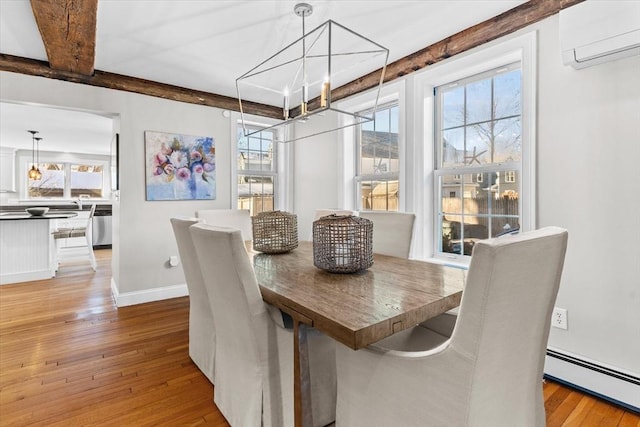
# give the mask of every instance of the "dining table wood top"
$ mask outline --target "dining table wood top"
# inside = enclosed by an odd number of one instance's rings
[[[302,319],[315,328],[353,349],[359,349],[457,307],[460,303],[466,276],[466,270],[439,264],[375,254],[373,266],[361,272],[346,274],[330,273],[313,266],[313,246],[311,242],[299,242],[299,247],[285,254],[267,254],[253,251],[250,240],[247,245],[264,301]]]

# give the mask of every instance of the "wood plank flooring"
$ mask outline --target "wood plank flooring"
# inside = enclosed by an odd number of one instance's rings
[[[186,426],[209,425],[219,427],[229,426],[213,402],[213,388],[188,357],[188,297],[180,298],[116,309],[110,290],[110,250],[97,250],[98,270],[94,273],[86,263],[62,265],[57,277],[50,280],[0,286],[0,426]],[[640,427],[640,416],[553,382],[547,382],[544,387],[548,426]]]

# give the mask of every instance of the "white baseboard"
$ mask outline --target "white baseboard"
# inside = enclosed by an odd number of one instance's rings
[[[567,352],[549,349],[546,354],[544,371],[545,375],[576,387],[586,392],[613,402],[636,412],[640,412],[640,379],[637,374],[630,373],[604,366],[595,362],[585,360],[577,355],[573,355]]]
[[[55,276],[53,275],[50,269],[42,269],[44,270],[30,271],[31,272],[18,273],[0,274],[0,285],[11,284],[16,283],[50,279]]]
[[[112,277],[111,282],[111,290],[117,307],[121,307],[133,305],[179,297],[188,296],[188,289],[186,284],[176,285],[158,288],[147,289],[139,291],[120,293]]]

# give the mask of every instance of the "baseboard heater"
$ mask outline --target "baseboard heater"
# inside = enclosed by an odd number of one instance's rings
[[[548,349],[546,355],[544,373],[545,378],[562,383],[613,403],[636,413],[640,413],[640,378],[590,361],[586,361],[575,356],[554,350]]]

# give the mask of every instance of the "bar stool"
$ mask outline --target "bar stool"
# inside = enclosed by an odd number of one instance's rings
[[[92,232],[92,221],[96,207],[94,203],[91,207],[88,219],[84,226],[72,227],[64,227],[58,228],[51,233],[55,243],[56,271],[58,271],[60,261],[67,258],[75,258],[79,256],[87,256],[91,266],[95,272],[97,266],[95,256],[93,251]],[[84,237],[87,245],[79,245],[71,247],[63,247],[62,243],[67,243],[66,239]],[[78,249],[86,248],[86,254],[78,253]]]

